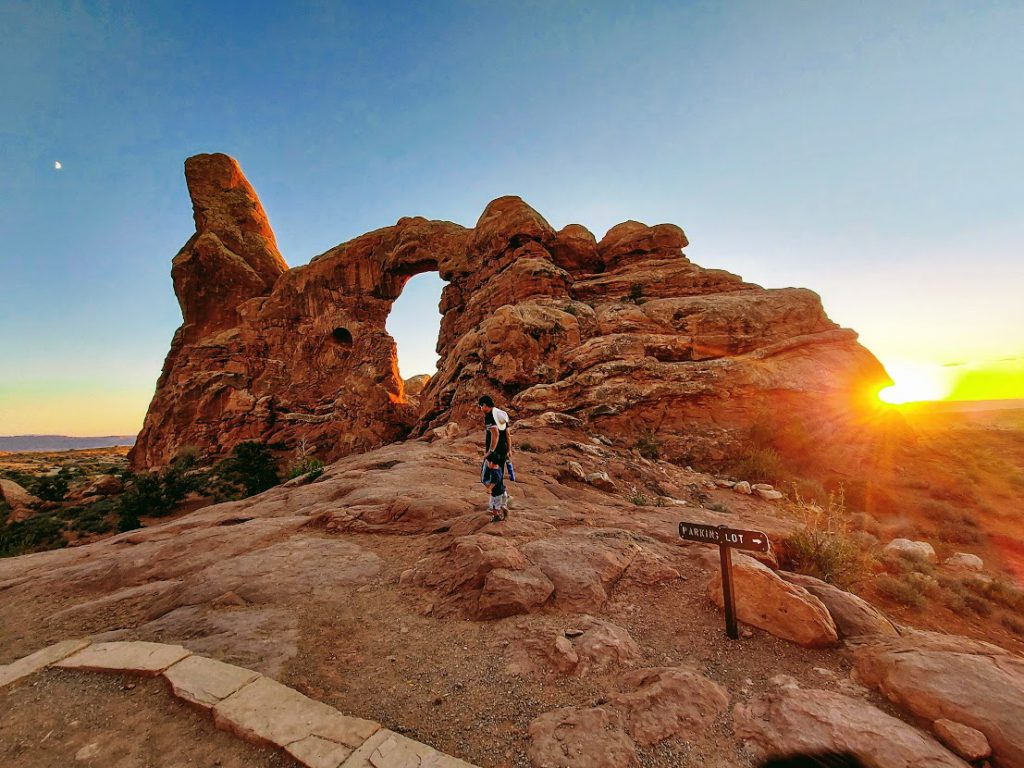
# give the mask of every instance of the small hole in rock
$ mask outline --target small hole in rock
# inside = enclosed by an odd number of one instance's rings
[[[332,333],[332,340],[339,345],[350,346],[353,344],[353,338],[351,333],[347,328],[341,327],[336,327]]]

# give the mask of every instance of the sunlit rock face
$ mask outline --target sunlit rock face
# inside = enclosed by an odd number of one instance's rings
[[[683,253],[688,238],[678,226],[627,221],[611,229],[600,241],[582,226],[570,225],[557,232],[520,198],[508,196],[491,201],[472,230],[450,222],[408,218],[335,247],[303,266],[287,270],[260,202],[232,158],[219,154],[191,157],[184,165],[198,230],[173,261],[172,277],[185,322],[175,335],[141,433],[130,457],[135,468],[163,465],[186,444],[218,455],[245,439],[290,446],[302,440],[328,461],[457,420],[465,429],[479,426],[478,396],[490,393],[518,418],[550,410],[574,413],[601,431],[628,441],[647,431],[656,432],[665,458],[715,463],[752,423],[800,422],[815,439],[857,436],[863,430],[864,402],[889,379],[875,357],[826,317],[817,294],[804,289],[766,290],[729,273],[695,266]],[[390,309],[410,276],[436,270],[447,283],[442,295],[438,370],[411,404],[398,373],[395,343],[384,328]]]

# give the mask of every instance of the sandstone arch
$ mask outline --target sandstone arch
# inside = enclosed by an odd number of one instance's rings
[[[325,460],[368,449],[453,419],[476,418],[475,398],[485,392],[499,395],[520,416],[548,410],[567,411],[625,435],[661,427],[669,455],[714,459],[724,442],[757,411],[787,411],[833,430],[859,429],[858,402],[889,380],[875,358],[827,317],[816,294],[802,289],[765,290],[725,271],[701,269],[682,254],[688,238],[678,226],[627,221],[611,229],[600,241],[578,224],[556,231],[519,197],[501,197],[488,204],[474,228],[412,216],[344,243],[296,268],[286,268],[258,199],[233,158],[218,154],[189,158],[184,167],[195,211],[196,233],[173,260],[172,276],[185,321],[176,334],[131,460],[136,468],[166,464],[180,446],[192,444],[217,454],[248,438],[289,445],[303,438]],[[420,414],[404,398],[393,340],[384,328],[389,311],[410,276],[436,270],[447,283],[442,294],[438,371],[419,396]],[[353,340],[342,355],[332,336],[335,327],[348,330]]]

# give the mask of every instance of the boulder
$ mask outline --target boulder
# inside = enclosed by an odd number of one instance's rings
[[[118,494],[123,490],[123,482],[117,476],[111,475],[100,475],[93,479],[89,485],[85,490],[83,495],[90,496],[106,496]]]
[[[0,499],[6,502],[12,512],[10,516],[12,521],[20,521],[31,515],[33,505],[40,503],[40,499],[29,493],[17,483],[11,480],[0,478]]]
[[[805,753],[836,752],[854,753],[869,768],[966,768],[966,764],[935,741],[911,726],[863,701],[825,690],[804,689],[788,684],[770,692],[754,696],[748,703],[736,705],[734,709],[734,733],[763,755],[784,756]]]
[[[894,703],[926,720],[948,719],[975,729],[984,734],[990,743],[995,764],[1004,768],[1024,768],[1024,658],[987,643],[953,635],[907,630],[901,637],[889,639],[871,638],[858,645],[854,653],[855,673],[860,681],[879,690]]]
[[[925,560],[934,563],[937,558],[935,551],[930,543],[922,541],[914,541],[903,538],[896,538],[889,542],[883,549],[883,553],[891,555],[907,557]]]
[[[865,635],[882,635],[897,636],[899,633],[891,621],[886,618],[882,612],[863,599],[818,579],[806,575],[779,571],[780,576],[790,583],[802,587],[820,600],[828,610],[834,621],[841,638],[853,637]]]
[[[984,759],[991,755],[991,747],[985,735],[979,731],[966,725],[942,718],[937,720],[933,724],[933,730],[938,739],[951,750],[968,761],[972,762]]]
[[[734,593],[738,620],[766,631],[776,636],[807,647],[828,647],[838,645],[838,634],[834,621],[823,603],[802,587],[785,581],[769,568],[751,557],[734,552],[733,561]],[[724,607],[721,572],[717,571],[709,586],[709,595],[719,607]]]
[[[490,619],[528,613],[537,609],[545,603],[555,590],[553,583],[547,578],[541,569],[533,567],[526,570],[518,571],[501,568],[492,570],[487,574],[479,598],[476,617],[480,619]]]
[[[616,488],[614,483],[606,472],[593,472],[585,476],[585,481],[596,488],[608,492],[614,492]]]
[[[734,492],[746,495],[752,495],[752,489],[750,483],[746,481],[739,481],[733,485],[733,490]]]
[[[678,738],[689,742],[704,735],[714,722],[728,708],[729,696],[723,688],[690,667],[663,667],[641,669],[628,673],[621,679],[624,692],[609,695],[609,704],[625,716],[626,728],[636,743],[646,746],[658,743],[668,738]]]
[[[576,675],[582,675],[591,670],[603,671],[613,667],[633,665],[642,655],[639,646],[626,629],[606,621],[583,615],[579,624],[585,631],[571,641],[580,663],[575,670]]]
[[[634,743],[625,732],[623,717],[609,708],[597,707],[589,709],[563,708],[542,714],[531,722],[529,728],[530,745],[528,751],[531,764],[537,768],[622,768],[639,765]]]
[[[944,561],[944,565],[955,569],[978,572],[984,570],[984,562],[979,556],[968,553],[957,552]]]

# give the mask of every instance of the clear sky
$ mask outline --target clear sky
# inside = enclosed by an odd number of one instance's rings
[[[237,158],[260,196],[288,264],[298,265],[344,240],[412,214],[472,225],[489,199],[520,194],[556,227],[578,221],[599,235],[621,219],[679,223],[693,242],[687,254],[701,265],[725,268],[771,288],[798,284],[818,290],[832,319],[855,329],[900,382],[916,378],[957,397],[1024,397],[1024,2],[771,2],[516,2],[344,3],[211,2],[73,3],[5,0],[0,10],[0,293],[0,433],[130,434],[139,428],[180,314],[169,279],[170,260],[194,230],[181,164],[191,153],[223,151]],[[407,344],[403,333],[435,320],[440,280],[423,276],[411,284],[390,319],[406,376],[433,367],[436,329]]]

